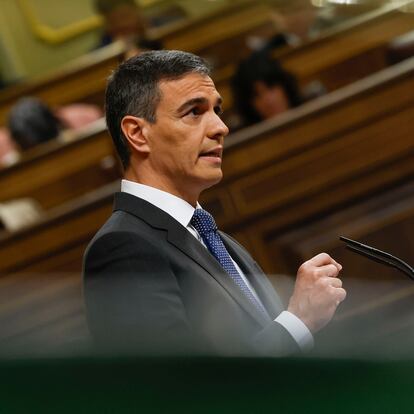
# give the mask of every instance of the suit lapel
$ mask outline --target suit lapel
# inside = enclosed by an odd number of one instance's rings
[[[258,322],[263,325],[269,322],[269,319],[263,316],[243,293],[208,250],[185,229],[181,226],[184,232],[181,234],[174,229],[170,229],[168,233],[168,241],[201,266],[232,296],[234,300]]]
[[[227,235],[220,232],[220,235],[227,249],[232,257],[238,264],[252,285],[272,319],[274,319],[281,313],[284,308],[283,304],[266,275],[264,273],[252,259],[250,255]]]
[[[167,230],[167,241],[200,266],[214,278],[230,295],[239,305],[259,323],[264,326],[269,322],[269,319],[262,315],[243,293],[208,250],[184,227],[169,215],[155,206],[139,198],[126,193],[117,193],[115,197],[114,210],[122,210],[134,215],[141,219],[154,228]]]

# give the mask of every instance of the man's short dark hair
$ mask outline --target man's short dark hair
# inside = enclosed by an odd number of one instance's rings
[[[156,122],[156,110],[161,97],[158,83],[163,80],[177,80],[192,72],[207,76],[210,74],[210,69],[203,59],[193,54],[180,51],[162,50],[145,52],[122,63],[109,79],[106,91],[106,122],[121,161],[125,169],[129,166],[130,152],[127,141],[121,130],[121,121],[127,114],[142,118],[152,123]]]

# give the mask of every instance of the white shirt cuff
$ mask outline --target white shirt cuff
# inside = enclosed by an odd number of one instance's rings
[[[287,311],[283,311],[274,321],[282,325],[289,333],[297,343],[302,351],[304,352],[308,351],[312,349],[314,345],[314,340],[312,335],[310,331],[304,323],[298,317],[291,313]]]

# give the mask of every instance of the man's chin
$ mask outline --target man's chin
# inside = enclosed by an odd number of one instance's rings
[[[210,188],[217,184],[222,180],[223,176],[221,169],[214,174],[210,174],[212,175],[209,177],[205,177],[203,180],[203,190]]]

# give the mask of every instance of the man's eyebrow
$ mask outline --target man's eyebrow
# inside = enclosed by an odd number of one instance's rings
[[[195,105],[204,104],[208,103],[208,99],[204,97],[197,97],[191,99],[187,101],[178,108],[177,112],[182,112],[187,108],[191,107]],[[215,106],[221,106],[223,101],[222,97],[218,95]]]

